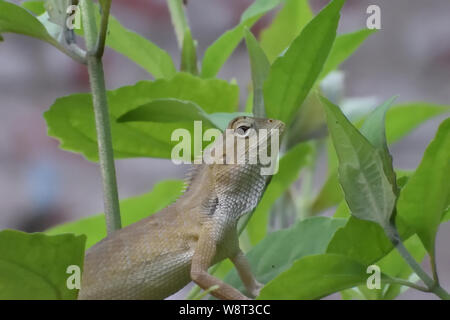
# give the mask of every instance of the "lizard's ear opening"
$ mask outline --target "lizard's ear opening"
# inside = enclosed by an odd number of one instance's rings
[[[240,125],[235,131],[236,134],[241,137],[244,137],[248,136],[250,131],[250,127],[245,125]]]

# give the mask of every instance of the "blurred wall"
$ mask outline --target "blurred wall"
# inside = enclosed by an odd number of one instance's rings
[[[42,229],[49,225],[102,211],[101,183],[97,164],[86,161],[82,156],[60,150],[57,141],[47,136],[42,113],[59,97],[73,93],[89,91],[86,69],[72,61],[49,45],[23,36],[6,34],[0,48],[0,228],[18,228],[31,231]],[[382,29],[370,38],[342,67],[346,75],[346,92],[348,96],[376,96],[380,101],[399,94],[398,102],[418,100],[444,104],[450,104],[450,39],[450,2],[446,0],[373,0],[349,0],[344,8],[339,32],[349,32],[364,28],[367,16],[366,9],[372,3],[381,7]],[[170,53],[178,66],[179,55],[165,0],[123,0],[113,2],[112,12],[125,26],[147,37]],[[207,47],[222,33],[236,24],[243,10],[250,4],[251,0],[189,0],[187,10],[193,34],[198,41],[200,58]],[[124,198],[147,191],[158,181],[167,178],[182,177],[184,168],[174,166],[170,161],[157,159],[117,160],[119,194]],[[417,166],[424,150],[436,131],[441,118],[424,124],[410,136],[392,147],[396,167],[412,169]],[[152,79],[147,73],[117,53],[107,49],[104,62],[108,88],[112,89],[144,79]],[[248,58],[245,47],[242,43],[218,75],[226,79],[236,78],[242,89],[250,79]],[[450,229],[448,223],[441,228],[438,239],[438,261],[444,285],[449,285],[450,256],[444,245],[450,241]],[[271,13],[254,27],[255,34],[270,21]],[[401,297],[405,298],[430,297],[411,290]],[[311,0],[314,11],[319,10],[327,1]],[[241,102],[247,94],[241,91]]]

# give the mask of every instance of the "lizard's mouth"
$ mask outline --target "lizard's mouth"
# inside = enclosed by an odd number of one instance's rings
[[[285,123],[281,121],[279,121],[278,128],[281,132],[282,133],[284,131],[285,127]]]

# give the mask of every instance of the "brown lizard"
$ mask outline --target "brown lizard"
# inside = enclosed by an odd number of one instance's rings
[[[237,224],[240,217],[254,209],[259,201],[270,178],[261,173],[262,163],[249,164],[249,150],[264,145],[270,150],[270,138],[275,130],[283,131],[284,124],[277,120],[247,117],[238,117],[230,122],[226,131],[212,145],[211,154],[219,155],[219,147],[226,146],[223,157],[227,156],[227,147],[224,140],[232,137],[236,143],[240,139],[244,139],[247,160],[243,163],[219,163],[194,165],[194,173],[188,183],[186,191],[175,203],[155,214],[117,231],[87,250],[79,295],[79,299],[163,299],[183,288],[192,280],[204,290],[217,286],[210,294],[220,299],[249,299],[241,292],[208,273],[208,267],[229,257],[233,263],[251,298],[257,296],[262,286],[252,274],[249,263],[239,247]],[[268,131],[266,143],[259,139],[256,145],[252,145],[250,137],[257,135],[262,128]]]

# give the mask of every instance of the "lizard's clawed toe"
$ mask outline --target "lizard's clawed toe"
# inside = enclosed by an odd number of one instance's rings
[[[250,291],[249,294],[250,294],[252,298],[256,298],[260,293],[261,290],[264,286],[265,285],[258,282],[256,282],[254,286]]]

